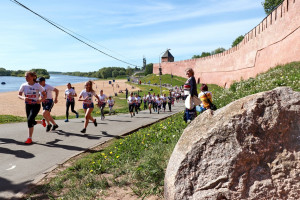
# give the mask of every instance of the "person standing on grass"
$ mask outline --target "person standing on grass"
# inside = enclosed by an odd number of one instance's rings
[[[185,98],[190,95],[191,98],[195,97],[194,96],[198,98],[198,95],[196,81],[194,76],[194,72],[192,68],[188,68],[187,70],[186,68],[186,74],[188,78],[184,85],[184,95],[186,96]],[[191,109],[186,108],[185,113],[184,120],[188,123],[195,118],[197,113],[196,114],[196,109],[194,106],[193,108],[189,108]]]
[[[74,97],[77,97],[77,93],[75,91],[74,86],[73,88],[69,82],[67,85],[67,89],[65,90],[65,94],[64,98],[66,99],[66,118],[65,122],[69,122],[68,118],[69,116],[69,108],[71,105],[71,111],[76,114],[76,118],[80,117],[79,116],[78,114],[74,109],[75,105],[75,101]]]
[[[147,97],[145,93],[143,99],[144,106],[143,110],[146,110],[147,108]]]
[[[58,102],[57,98],[59,93],[58,89],[52,86],[45,83],[45,79],[44,77],[40,77],[38,81],[41,86],[45,89],[46,95],[46,99],[42,102],[43,112],[43,116],[46,120],[47,124],[46,128],[46,132],[49,132],[52,126],[52,131],[55,131],[58,127],[58,126],[52,117],[50,113],[52,108],[53,108],[54,102],[55,104]],[[53,102],[52,91],[56,92],[55,93],[55,98]],[[41,92],[41,94],[43,98],[43,94]]]
[[[152,100],[152,96],[150,92],[148,92],[148,94],[146,98],[147,98],[148,106],[148,108],[150,112],[151,115],[152,111],[151,113]]]
[[[114,103],[114,99],[113,101],[112,96],[109,96],[108,101],[107,99],[107,103],[109,107],[109,114],[110,116],[112,112],[116,112],[113,110]]]
[[[127,101],[129,106],[129,110],[131,117],[135,116],[134,110],[135,98],[133,95],[133,92],[131,92],[129,98],[128,96]]]
[[[20,87],[19,91],[18,98],[25,101],[25,106],[27,119],[28,131],[29,136],[25,142],[25,144],[32,144],[32,138],[35,124],[42,124],[46,128],[46,124],[44,119],[40,121],[36,121],[35,118],[39,112],[41,105],[40,107],[40,102],[44,101],[46,97],[46,93],[43,87],[36,82],[37,77],[35,72],[28,71],[25,74],[26,83],[23,83]],[[43,96],[40,100],[40,92]],[[24,97],[23,95],[24,92]]]
[[[96,119],[94,119],[91,115],[92,112],[94,108],[93,97],[96,97],[99,103],[101,101],[93,89],[93,82],[91,81],[89,81],[85,83],[85,89],[81,91],[78,101],[83,101],[83,107],[85,114],[85,118],[84,127],[81,131],[81,133],[85,133],[90,119],[94,124],[96,127],[97,125]]]
[[[101,120],[104,120],[105,118],[104,113],[104,109],[106,105],[107,97],[103,92],[103,90],[100,90],[100,94],[97,96],[99,97],[98,106],[100,108],[101,114]]]

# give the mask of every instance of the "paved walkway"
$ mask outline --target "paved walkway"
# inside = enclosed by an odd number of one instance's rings
[[[63,163],[72,157],[115,137],[120,136],[167,117],[177,112],[182,111],[184,107],[183,103],[175,104],[172,112],[163,112],[159,114],[155,113],[149,114],[149,111],[142,111],[131,119],[129,114],[106,116],[105,120],[101,122],[100,117],[96,117],[98,125],[96,128],[91,122],[88,126],[86,134],[79,133],[83,126],[83,118],[72,119],[67,124],[62,120],[56,120],[59,127],[55,132],[46,132],[44,127],[37,125],[34,131],[33,140],[34,144],[28,146],[23,144],[28,135],[27,123],[22,123],[6,124],[0,125],[0,199],[11,199],[22,196],[28,185],[36,183],[44,177],[46,173],[52,170],[58,165]]]

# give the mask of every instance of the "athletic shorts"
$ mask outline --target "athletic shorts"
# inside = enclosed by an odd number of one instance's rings
[[[42,103],[43,110],[47,110],[47,111],[51,112],[51,110],[54,104],[53,99],[47,99],[43,102]]]
[[[83,109],[94,108],[94,104],[92,103],[88,104],[83,104]]]

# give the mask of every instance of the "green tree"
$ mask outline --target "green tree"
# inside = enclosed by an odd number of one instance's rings
[[[284,1],[282,0],[266,0],[262,2],[262,5],[264,9],[266,14],[268,15],[278,6]]]
[[[241,35],[239,36],[233,41],[232,46],[233,47],[239,44],[244,38],[244,37],[245,36]]]
[[[152,74],[153,72],[153,63],[149,63],[151,64],[147,64],[145,70],[144,75],[145,73],[145,76],[149,74]]]
[[[112,77],[114,77],[114,78],[118,76],[119,76],[119,72],[116,68],[113,72],[112,70]]]
[[[192,59],[200,58],[202,56],[198,55],[193,55]]]
[[[218,48],[210,53],[212,54],[210,55],[213,55],[221,53],[225,51],[225,48],[219,47],[221,48]]]

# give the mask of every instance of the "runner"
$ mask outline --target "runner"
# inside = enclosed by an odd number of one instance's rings
[[[150,112],[151,115],[152,98],[152,96],[150,92],[148,92],[148,94],[146,98],[148,103],[148,108]]]
[[[91,115],[92,112],[94,108],[93,97],[94,96],[98,99],[98,103],[100,101],[99,97],[98,97],[93,89],[93,82],[91,81],[89,81],[85,83],[85,89],[81,91],[78,101],[83,101],[83,107],[85,114],[85,120],[84,127],[81,131],[81,133],[85,133],[90,119],[94,124],[96,127],[97,125],[96,119],[94,119]]]
[[[115,112],[113,109],[114,103],[114,99],[113,101],[112,96],[109,96],[108,101],[107,99],[107,103],[109,107],[109,114],[110,116],[112,112],[116,113]]]
[[[43,87],[37,83],[36,84],[36,79],[37,77],[35,72],[30,71],[25,73],[25,75],[26,83],[23,83],[20,87],[19,91],[18,98],[23,100],[25,101],[26,109],[27,121],[29,138],[25,141],[25,144],[32,144],[32,137],[34,129],[35,124],[42,124],[45,128],[46,126],[45,120],[37,121],[35,119],[40,109],[40,102],[44,101],[46,97],[46,93]],[[42,99],[39,99],[39,95],[40,91],[43,95]],[[23,95],[24,92],[24,97]]]
[[[54,102],[55,104],[58,102],[57,99],[59,93],[58,89],[52,86],[45,83],[45,79],[44,77],[40,77],[38,80],[39,84],[45,89],[46,95],[46,99],[42,102],[43,112],[43,116],[46,120],[47,124],[46,128],[46,132],[49,132],[52,126],[52,131],[55,131],[58,127],[58,126],[52,117],[50,113],[52,108],[53,108]],[[56,92],[55,93],[55,98],[53,102],[52,91]],[[41,92],[41,96],[43,97],[44,96]]]
[[[161,97],[161,99],[163,103],[162,105],[163,107],[164,113],[166,109],[167,99],[166,94],[162,94],[164,95]]]
[[[156,100],[157,109],[158,115],[159,113],[159,112],[161,109],[162,101],[159,96],[158,94]]]
[[[141,99],[140,95],[139,97],[137,93],[135,96],[135,111],[138,115],[138,111],[140,110]]]
[[[143,110],[146,110],[147,108],[147,97],[145,93],[143,99],[144,106]]]
[[[171,108],[173,101],[174,97],[173,99],[172,94],[170,91],[168,98],[167,96],[167,101],[169,109],[169,112],[171,112]]]
[[[104,109],[106,105],[107,97],[104,93],[103,95],[103,90],[100,90],[100,94],[97,96],[99,97],[98,106],[100,108],[101,114],[101,120],[104,120],[105,118],[104,113]]]
[[[76,118],[80,117],[79,116],[78,114],[74,109],[75,104],[74,97],[77,97],[77,93],[75,92],[74,87],[73,88],[69,82],[67,85],[67,89],[65,91],[65,97],[64,97],[66,100],[66,118],[65,122],[69,122],[68,118],[69,116],[69,108],[71,105],[71,111],[76,114]]]
[[[153,92],[152,98],[152,102],[153,106],[152,104],[153,108],[153,111],[156,112],[157,112],[156,98],[156,94],[154,93]]]
[[[129,107],[129,111],[132,119],[133,116],[135,116],[134,109],[135,97],[134,97],[132,92],[131,91],[129,98],[128,96],[127,100]]]

